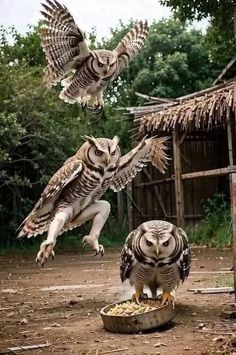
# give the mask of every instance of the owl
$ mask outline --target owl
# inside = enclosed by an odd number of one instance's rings
[[[175,303],[171,292],[179,286],[180,281],[184,281],[189,275],[191,260],[191,252],[186,233],[180,228],[166,221],[156,220],[143,223],[135,230],[129,234],[123,247],[120,260],[120,275],[122,283],[127,279],[129,279],[130,284],[134,286],[135,292],[133,298],[138,304],[144,295],[143,290],[145,286],[149,288],[153,297],[156,297],[158,289],[162,289],[161,302],[162,305],[169,302]]]
[[[104,248],[98,241],[101,231],[110,213],[110,204],[104,200],[100,200],[101,197],[109,187],[114,191],[118,191],[124,188],[128,182],[132,181],[136,174],[150,162],[163,173],[164,173],[168,158],[166,154],[166,138],[144,138],[138,145],[125,155],[121,156],[118,137],[112,139],[104,138],[96,138],[85,136],[86,141],[80,148],[75,155],[66,160],[62,167],[53,175],[48,184],[42,193],[40,198],[33,209],[20,226],[19,238],[25,236],[34,237],[47,231],[47,239],[43,242],[37,255],[36,260],[39,266],[43,266],[49,256],[55,257],[53,249],[56,243],[57,237],[64,232],[77,227],[89,220],[93,219],[92,227],[89,234],[83,238],[83,245],[89,244],[95,252],[95,254],[104,254]]]
[[[63,87],[64,87],[59,96],[64,101],[72,104],[77,102],[80,103],[82,108],[86,108],[96,113],[101,112],[104,105],[103,92],[107,87],[120,73],[138,53],[143,46],[148,33],[148,27],[147,22],[141,22],[135,25],[118,44],[113,51],[102,49],[94,50],[90,50],[85,40],[84,34],[76,24],[68,9],[55,0],[46,0],[46,4],[42,4],[44,10],[41,12],[44,18],[44,26],[40,32],[41,42],[48,64],[44,71],[44,81],[47,86],[50,87],[60,81]],[[95,102],[95,106],[87,106],[90,99]],[[61,79],[70,73],[70,75],[63,80]]]

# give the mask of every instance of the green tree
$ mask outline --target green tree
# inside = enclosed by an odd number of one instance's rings
[[[42,84],[43,68],[46,63],[40,44],[37,27],[30,29],[26,35],[20,35],[14,29],[10,30],[10,34],[13,38],[13,42],[8,42],[9,31],[0,30],[0,103],[0,231],[1,235],[0,244],[5,246],[15,240],[15,229],[31,209],[38,198],[50,176],[60,167],[64,160],[73,154],[83,142],[82,135],[91,134],[97,137],[112,137],[118,133],[120,140],[120,145],[124,154],[130,147],[130,140],[129,123],[116,108],[120,106],[137,105],[140,101],[135,94],[135,90],[154,95],[174,97],[191,92],[207,85],[211,77],[212,70],[208,57],[208,51],[204,35],[197,31],[189,29],[179,21],[169,20],[157,22],[152,25],[145,47],[115,82],[109,88],[106,93],[106,106],[101,118],[82,111],[78,105],[68,105],[58,98],[60,85],[47,90]],[[102,47],[114,49],[122,37],[126,34],[132,23],[125,25],[121,23],[117,28],[111,31],[111,38],[103,40],[97,44],[95,31],[87,35],[93,48]],[[111,203],[114,216],[116,212],[116,197],[114,193],[108,192],[107,197]]]
[[[32,42],[39,44],[37,30],[33,30],[19,41],[17,35],[14,44],[9,44],[6,39],[6,31],[1,31],[0,78],[0,100],[1,104],[0,111],[0,232],[2,236],[0,244],[12,243],[15,238],[15,229],[30,210],[38,198],[49,178],[69,156],[73,155],[83,142],[83,135],[105,136],[110,137],[118,133],[124,141],[124,150],[127,146],[128,130],[125,123],[119,120],[119,114],[111,111],[109,107],[105,110],[103,117],[97,117],[83,112],[78,105],[68,105],[58,98],[60,87],[54,87],[47,91],[42,83],[44,57],[39,57],[35,63],[23,59],[27,56],[34,58],[30,50]],[[116,198],[114,194],[109,196],[115,207]],[[40,52],[40,47],[35,46],[33,52]],[[21,47],[22,41],[27,44]],[[19,50],[23,48],[23,54]]]
[[[195,19],[200,20],[204,18],[208,18],[210,22],[206,37],[209,47],[211,59],[218,73],[235,55],[236,51],[236,43],[235,39],[236,35],[236,5],[235,0],[161,0],[162,4],[170,7],[175,13],[176,17],[183,21],[189,20],[191,21]]]
[[[109,88],[108,95],[111,101],[115,96],[114,105],[127,106],[139,104],[140,100],[135,94],[135,90],[147,94],[165,97],[177,97],[195,91],[199,90],[211,84],[214,77],[212,74],[212,66],[209,59],[209,54],[208,47],[205,41],[205,36],[199,31],[193,29],[189,29],[188,26],[177,20],[170,19],[152,23],[150,30],[144,49],[139,54],[135,60],[131,62],[127,69],[123,72],[114,85]],[[132,23],[127,26],[121,23],[118,29],[112,32],[112,38],[104,43],[109,48],[114,48],[122,37],[127,31],[131,27]]]

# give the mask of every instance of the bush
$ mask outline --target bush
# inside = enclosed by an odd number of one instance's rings
[[[215,193],[213,197],[207,200],[207,202],[204,207],[204,217],[202,221],[196,226],[187,228],[187,232],[189,236],[190,242],[202,245],[206,245],[214,247],[222,247],[229,246],[232,240],[232,229],[231,212],[229,202],[227,202],[224,193]]]

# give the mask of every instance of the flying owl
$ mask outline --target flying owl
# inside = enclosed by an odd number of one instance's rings
[[[180,228],[168,222],[159,220],[154,220],[143,223],[135,230],[129,234],[123,247],[120,260],[120,275],[122,283],[127,279],[129,279],[130,284],[134,286],[135,292],[133,298],[138,304],[144,295],[143,290],[146,285],[149,288],[153,297],[156,297],[158,289],[162,289],[161,302],[162,305],[168,302],[174,303],[174,298],[170,293],[179,286],[180,281],[184,281],[189,275],[191,260],[191,252],[186,233]]]
[[[147,22],[141,22],[135,25],[125,36],[116,47],[113,51],[104,49],[90,50],[85,40],[84,34],[76,24],[68,9],[55,0],[46,0],[46,4],[42,4],[44,10],[41,12],[44,18],[44,26],[40,32],[41,42],[48,64],[44,71],[44,81],[47,86],[50,87],[60,81],[64,87],[59,96],[64,101],[72,104],[78,102],[80,103],[82,108],[87,108],[94,112],[100,112],[104,105],[103,92],[107,87],[121,72],[138,53],[143,46],[148,33],[148,27]],[[94,107],[88,106],[89,99],[96,102]],[[62,80],[68,73],[72,73],[68,77]]]
[[[100,253],[102,257],[104,253],[104,247],[97,242],[101,232],[110,212],[110,206],[108,202],[100,199],[101,197],[109,187],[114,191],[118,191],[124,188],[128,182],[132,181],[136,174],[150,162],[164,174],[167,161],[166,148],[165,143],[168,138],[155,138],[143,139],[138,145],[125,155],[121,156],[118,139],[115,135],[114,139],[86,137],[86,141],[80,148],[75,155],[66,160],[63,166],[55,173],[42,193],[40,198],[33,209],[23,222],[19,228],[21,230],[18,237],[28,236],[28,238],[47,232],[47,239],[43,242],[37,255],[36,260],[39,266],[43,266],[50,255],[54,258],[54,253],[53,249],[56,243],[57,237],[64,232],[77,227],[83,224],[87,221],[93,219],[93,223],[90,233],[83,238],[83,243],[88,244],[92,247],[96,254]]]

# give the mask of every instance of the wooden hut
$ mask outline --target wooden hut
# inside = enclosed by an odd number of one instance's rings
[[[184,226],[186,222],[194,223],[202,218],[204,200],[211,198],[215,191],[223,191],[232,201],[232,215],[234,239],[234,267],[236,271],[236,56],[225,68],[210,88],[172,100],[159,98],[138,94],[149,101],[142,107],[130,107],[125,109],[134,116],[134,136],[139,139],[146,135],[150,136],[155,135],[169,136],[169,154],[171,159],[168,170],[164,176],[160,174],[153,168],[149,167],[135,179],[132,185],[128,187],[128,195],[129,199],[128,210],[130,228],[135,227],[143,221],[150,219],[165,219],[176,223],[180,226]],[[235,290],[236,288],[236,276],[235,278]]]

